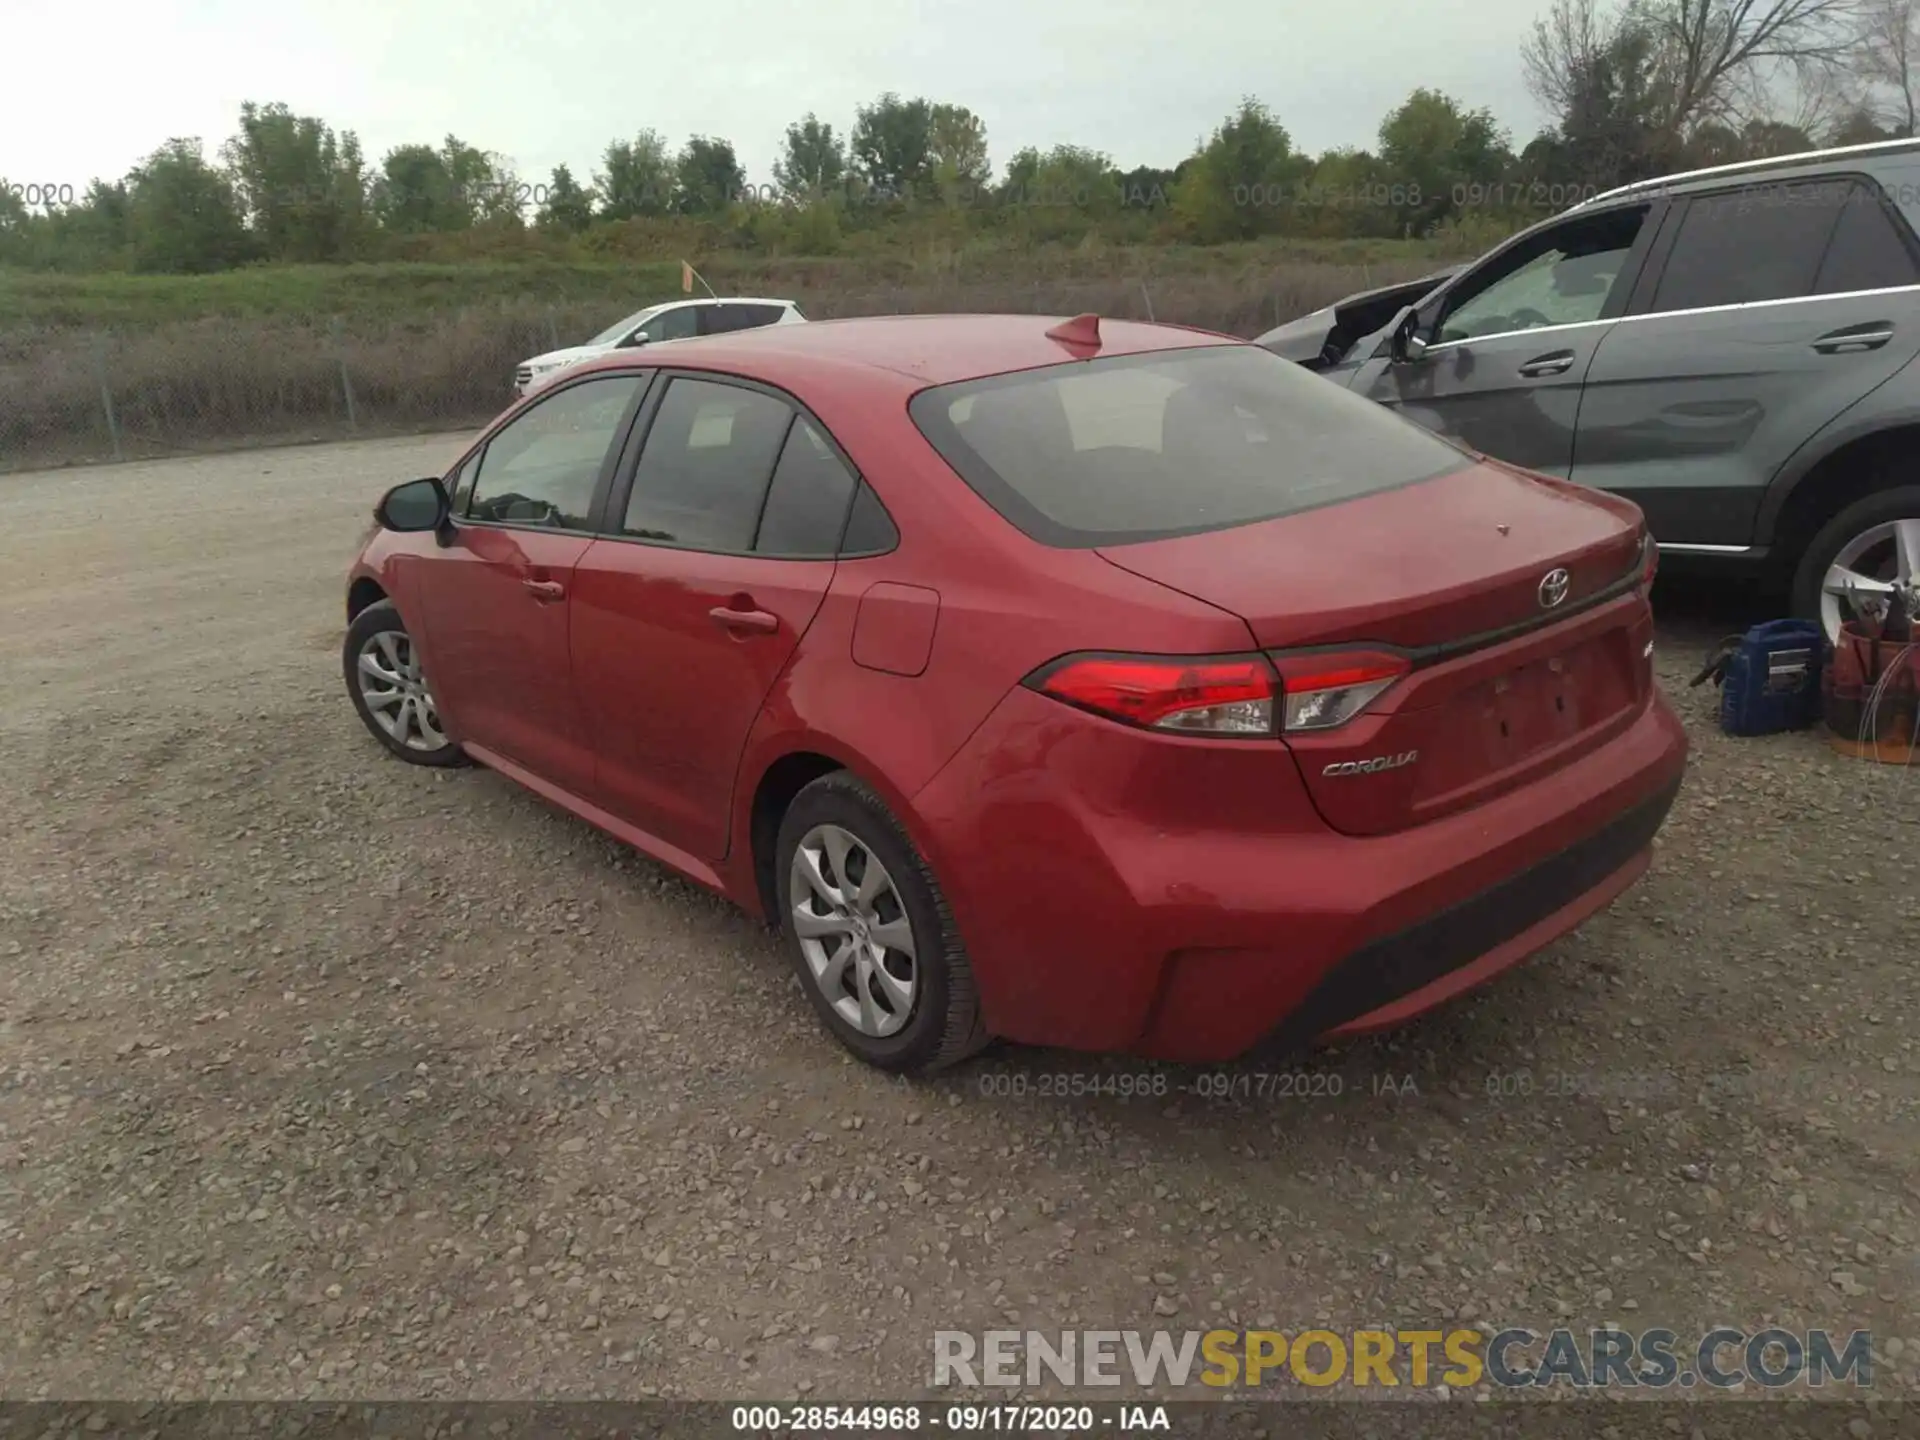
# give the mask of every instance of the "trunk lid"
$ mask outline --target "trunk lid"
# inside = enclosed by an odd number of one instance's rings
[[[1374,834],[1401,829],[1494,797],[1577,758],[1629,723],[1651,694],[1651,614],[1636,587],[1644,531],[1636,506],[1612,496],[1483,461],[1433,480],[1258,524],[1098,550],[1110,563],[1241,616],[1264,651],[1371,645],[1407,653],[1411,671],[1348,723],[1328,730],[1289,732],[1286,739],[1318,808],[1331,826],[1351,834]],[[1549,575],[1565,571],[1565,596],[1551,606]]]

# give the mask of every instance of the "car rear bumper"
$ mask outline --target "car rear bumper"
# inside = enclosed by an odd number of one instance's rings
[[[1262,1044],[1282,1051],[1324,1035],[1358,1034],[1395,1025],[1498,974],[1578,925],[1630,886],[1647,869],[1651,845],[1679,792],[1678,779],[1566,849],[1461,902],[1393,934],[1365,944],[1334,965]]]
[[[1688,746],[1679,718],[1658,694],[1624,731],[1562,769],[1472,809],[1383,836],[1332,833],[1313,811],[1290,755],[1264,746],[1142,736],[1023,691],[1009,698],[913,805],[969,953],[990,1029],[1017,1041],[1208,1063],[1397,1023],[1498,973],[1577,926],[1637,879],[1680,785]]]

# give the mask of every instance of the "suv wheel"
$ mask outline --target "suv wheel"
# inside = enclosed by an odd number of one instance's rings
[[[1792,592],[1794,614],[1821,620],[1830,641],[1837,641],[1842,622],[1858,618],[1857,600],[1882,601],[1900,586],[1911,601],[1920,600],[1920,487],[1910,486],[1875,493],[1849,506],[1827,523],[1806,547],[1796,570]]]

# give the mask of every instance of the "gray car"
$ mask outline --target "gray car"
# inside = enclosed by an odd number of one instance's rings
[[[1895,586],[1920,587],[1920,226],[1920,140],[1905,139],[1709,169],[1613,190],[1521,233],[1467,267],[1355,296],[1261,336],[1262,344],[1485,454],[1629,497],[1642,507],[1668,567],[1778,581],[1796,613],[1823,618],[1830,634],[1861,605],[1880,606]]]

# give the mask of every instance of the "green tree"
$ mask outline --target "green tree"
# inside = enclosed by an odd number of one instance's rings
[[[1107,154],[1082,147],[1062,144],[1044,153],[1030,146],[1013,156],[996,199],[1043,232],[1079,227],[1113,216],[1123,204],[1120,176]]]
[[[1170,203],[1175,186],[1184,172],[1182,167],[1171,169],[1142,165],[1116,175],[1116,184],[1123,207],[1130,209],[1164,210]]]
[[[130,242],[129,199],[127,181],[108,183],[95,178],[74,204],[53,210],[42,216],[30,217],[28,230],[21,238],[28,248],[27,263],[46,268],[74,271],[124,268],[129,262]]]
[[[810,111],[804,118],[786,127],[781,150],[772,167],[774,180],[786,198],[797,201],[818,199],[841,186],[847,172],[847,159],[844,144],[831,125],[821,121]]]
[[[572,175],[568,166],[561,164],[552,170],[546,193],[537,213],[536,224],[543,229],[576,234],[584,231],[593,220],[594,193],[591,188],[581,186]]]
[[[439,156],[452,187],[453,212],[445,229],[463,229],[479,223],[518,225],[522,222],[521,191],[517,176],[501,157],[470,145],[450,134],[444,140]]]
[[[0,263],[23,266],[30,264],[32,257],[32,220],[22,196],[14,191],[4,176],[0,176]]]
[[[933,159],[933,106],[923,98],[904,100],[895,92],[886,92],[870,104],[858,108],[849,146],[853,170],[868,186],[891,195],[921,194],[931,175]]]
[[[250,101],[242,104],[239,132],[224,144],[222,155],[259,248],[269,258],[311,262],[338,259],[352,253],[365,223],[366,178],[357,139],[350,131],[339,137],[318,118],[294,115],[284,103],[260,105]]]
[[[977,195],[992,179],[984,123],[966,107],[944,103],[931,106],[929,113],[928,136],[929,175],[935,196],[952,203],[966,201]]]
[[[1392,205],[1393,189],[1392,171],[1379,157],[1363,149],[1343,148],[1327,151],[1314,161],[1289,223],[1292,228],[1318,236],[1393,237],[1400,233],[1402,222]]]
[[[593,177],[593,188],[601,198],[600,218],[623,221],[635,217],[665,215],[671,207],[674,195],[675,167],[662,136],[650,129],[641,131],[632,141],[613,141],[603,154],[601,171]]]
[[[416,143],[395,147],[382,159],[380,175],[372,187],[371,208],[382,229],[395,233],[412,234],[464,228],[470,217],[459,197],[442,155],[430,146]]]
[[[746,184],[746,177],[729,140],[693,135],[682,149],[675,162],[675,185],[676,207],[682,214],[709,215],[722,213],[741,196]]]
[[[1173,210],[1189,237],[1203,244],[1247,239],[1283,228],[1312,162],[1294,152],[1290,135],[1261,102],[1248,96],[1196,153],[1175,188]]]
[[[499,159],[449,134],[438,151],[423,144],[400,145],[387,153],[382,162],[381,173],[371,187],[371,209],[383,229],[402,234],[460,231],[484,221],[518,223],[520,192],[514,176]]]
[[[127,221],[134,269],[147,273],[208,273],[236,266],[254,256],[231,179],[205,160],[200,139],[175,137],[130,171],[127,183]]]
[[[1379,131],[1380,155],[1386,184],[1383,198],[1398,224],[1421,236],[1456,211],[1456,196],[1470,200],[1478,186],[1483,195],[1510,171],[1513,158],[1508,140],[1487,109],[1466,110],[1450,97],[1434,90],[1419,88],[1382,121]]]

